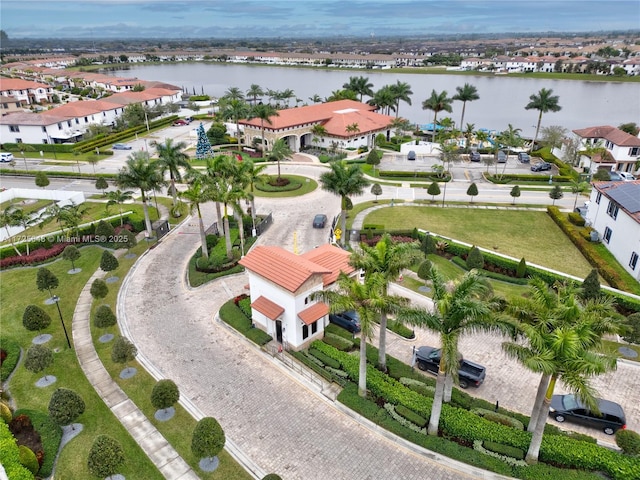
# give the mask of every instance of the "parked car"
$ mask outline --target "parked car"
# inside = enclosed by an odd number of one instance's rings
[[[497,163],[506,163],[507,161],[507,157],[504,151],[500,150],[501,151],[498,151],[496,155],[496,159]]]
[[[316,214],[313,220],[313,228],[324,228],[327,220],[327,216],[324,214]]]
[[[552,167],[550,163],[546,162],[540,162],[531,166],[531,171],[537,172],[540,171],[544,171],[551,170]]]
[[[636,180],[636,178],[633,174],[626,172],[617,172],[623,181],[632,181]]]
[[[481,156],[479,152],[471,152],[469,156],[470,161],[475,162],[480,162],[481,160]]]
[[[409,151],[407,156],[407,160],[413,161],[416,160],[416,155],[415,151]]]
[[[598,403],[599,414],[589,410],[573,393],[566,395],[553,395],[552,398],[549,413],[555,420],[561,423],[568,420],[588,426],[601,429],[608,435],[612,435],[618,430],[626,428],[626,420],[624,412],[621,406],[617,403],[611,401],[600,399],[596,399]]]
[[[173,124],[175,126],[181,126],[188,125],[191,123],[190,120],[185,118],[186,119],[180,119],[176,120]]]
[[[519,152],[518,155],[518,160],[522,163],[529,163],[530,161],[530,157],[528,153],[524,152]]]
[[[345,311],[345,312],[333,314],[330,314],[329,317],[330,322],[340,326],[353,333],[358,333],[361,329],[360,321],[357,312],[353,311]]]
[[[126,144],[121,143],[117,143],[113,145],[112,149],[115,150],[131,150],[132,148],[131,146]]]
[[[486,375],[486,370],[483,366],[465,359],[461,358],[458,372],[459,382],[459,386],[464,389],[471,385],[478,387],[483,383]],[[416,362],[419,369],[425,371],[429,371],[437,375],[441,356],[441,350],[436,348],[427,346],[422,346],[417,349],[415,354],[416,358]]]
[[[4,163],[8,163],[12,161],[14,158],[13,154],[10,152],[1,152],[0,155],[0,162]]]

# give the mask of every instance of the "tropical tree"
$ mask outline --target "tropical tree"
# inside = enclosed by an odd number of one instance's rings
[[[69,260],[72,264],[72,269],[75,273],[75,261],[79,259],[81,255],[79,250],[74,246],[72,245],[68,245],[63,251],[63,255],[62,255],[65,260]]]
[[[434,307],[431,311],[422,309],[408,309],[401,311],[398,318],[408,324],[425,327],[440,335],[441,357],[428,430],[428,435],[437,435],[443,400],[449,402],[451,393],[450,389],[453,382],[458,380],[459,359],[458,342],[462,335],[478,331],[507,330],[511,327],[509,322],[493,312],[491,303],[486,300],[489,292],[486,281],[474,270],[467,273],[449,287],[443,275],[433,266],[428,274],[432,285]]]
[[[50,182],[46,173],[46,172],[42,171],[38,171],[35,176],[35,185],[44,189],[46,187],[50,184]]]
[[[258,98],[260,98],[265,95],[265,93],[261,87],[259,85],[255,84],[251,84],[249,88],[246,93],[246,97],[252,99],[250,100],[252,105],[256,105],[257,103]]]
[[[399,112],[399,106],[401,100],[409,105],[413,104],[411,103],[411,96],[413,93],[409,84],[405,82],[400,82],[399,80],[394,84],[390,85],[390,89],[395,99],[395,108],[396,118],[398,118]]]
[[[320,299],[329,303],[332,312],[339,312],[349,310],[356,311],[360,319],[361,330],[359,371],[358,382],[358,392],[361,397],[366,397],[366,383],[367,371],[366,352],[367,342],[373,337],[373,325],[376,317],[384,311],[388,314],[397,313],[409,303],[405,297],[384,294],[387,281],[382,273],[372,273],[365,277],[364,283],[341,272],[337,282],[339,290],[323,290],[312,293],[312,298]]]
[[[255,183],[259,181],[264,171],[268,166],[265,164],[256,165],[253,161],[249,160],[242,163],[239,174],[245,188],[248,188],[248,196],[251,206],[251,214],[253,225],[253,229],[255,230],[256,219],[255,196],[254,191]]]
[[[283,139],[279,139],[274,142],[270,155],[273,158],[277,161],[277,165],[278,173],[277,177],[278,183],[281,179],[281,175],[280,162],[293,155],[293,152],[290,148],[287,142]]]
[[[381,113],[390,114],[391,110],[395,110],[396,106],[396,97],[390,86],[386,85],[374,93],[373,97],[366,103],[378,107],[381,111]]]
[[[159,189],[164,183],[162,176],[154,164],[150,162],[148,153],[141,151],[132,153],[128,158],[126,162],[126,166],[121,169],[117,177],[116,182],[120,187],[127,188],[136,188],[140,189],[146,228],[148,237],[152,237],[152,231],[147,202],[147,193]]]
[[[529,97],[530,101],[525,107],[526,110],[534,109],[539,111],[539,112],[535,134],[529,150],[532,150],[536,142],[540,128],[543,114],[549,112],[557,112],[561,110],[561,106],[559,104],[559,97],[552,94],[554,90],[550,89],[542,88],[537,94],[533,94]]]
[[[575,195],[575,197],[573,209],[575,210],[577,204],[578,196],[590,190],[590,184],[587,182],[579,182],[575,180],[571,182],[571,190]]]
[[[18,256],[22,256],[22,253],[20,252],[15,244],[14,239],[10,232],[9,227],[17,226],[19,225],[16,213],[17,207],[10,205],[4,209],[0,215],[0,226],[5,228],[8,237],[11,244]]]
[[[56,289],[59,285],[59,281],[57,277],[48,269],[44,267],[40,267],[37,272],[36,283],[37,287],[39,291],[43,291],[47,290],[50,295],[50,299],[54,297],[52,290]]]
[[[263,152],[263,156],[266,150],[264,134],[265,122],[270,125],[272,124],[271,117],[276,116],[280,116],[278,112],[272,105],[259,103],[252,108],[249,114],[248,119],[257,118],[260,120],[261,130],[261,148]]]
[[[549,192],[549,197],[553,200],[552,205],[555,205],[555,201],[559,199],[563,198],[564,194],[560,185],[556,185],[552,187],[552,188]]]
[[[374,203],[377,203],[377,199],[379,195],[381,195],[383,191],[381,185],[378,183],[374,183],[371,188],[370,193],[371,191],[371,194],[375,195],[376,199],[375,199]]]
[[[435,196],[440,194],[441,192],[438,182],[434,181],[429,186],[427,190],[428,194],[432,195],[432,203],[435,199]]]
[[[335,90],[331,92],[330,96],[325,98],[325,102],[331,102],[341,100],[351,100],[358,101],[357,93],[349,89],[344,89],[340,90]]]
[[[431,110],[434,112],[433,127],[433,141],[435,141],[437,118],[438,112],[445,111],[451,113],[452,111],[452,105],[451,107],[452,99],[447,96],[447,92],[443,91],[439,93],[433,89],[431,95],[429,98],[423,101],[422,106],[423,110]]]
[[[222,98],[225,98],[231,100],[244,100],[244,95],[242,91],[237,87],[232,87],[225,91],[225,92]]]
[[[508,160],[511,149],[521,147],[524,143],[524,141],[520,135],[522,129],[514,128],[512,124],[508,124],[508,128],[499,134],[496,143],[506,146],[506,160],[503,167],[502,174],[503,176],[505,172]]]
[[[461,129],[464,124],[464,119],[466,107],[466,103],[472,101],[478,100],[480,98],[477,91],[477,88],[470,84],[466,83],[461,87],[456,87],[456,94],[452,98],[452,100],[459,101],[463,102],[460,124],[459,124]]]
[[[400,118],[396,117],[389,124],[389,128],[393,129],[396,137],[401,137],[403,132],[411,130],[412,126],[410,122],[404,118]]]
[[[311,132],[313,135],[313,142],[316,143],[320,141],[320,137],[325,137],[327,134],[327,129],[321,124],[316,124],[311,128]]]
[[[104,177],[100,177],[96,180],[95,184],[95,188],[103,191],[103,196],[105,195],[105,191],[108,187],[109,186],[107,181]]]
[[[106,205],[109,206],[115,204],[119,205],[120,214],[121,226],[123,226],[123,211],[122,204],[125,202],[133,199],[133,191],[128,190],[123,192],[119,189],[108,192],[107,195],[108,200]]]
[[[234,98],[229,98],[223,97],[219,103],[219,111],[218,113],[223,120],[233,120],[236,127],[236,133],[238,145],[241,145],[241,134],[239,126],[239,120],[248,116],[250,111],[250,105],[243,100]]]
[[[520,197],[521,193],[520,187],[517,185],[516,185],[511,189],[510,194],[510,195],[513,199],[512,204],[515,204],[516,198]]]
[[[323,189],[341,197],[341,226],[343,234],[339,240],[344,247],[346,232],[346,214],[349,197],[355,195],[361,195],[370,183],[364,176],[358,165],[354,164],[348,164],[343,161],[335,161],[330,164],[330,171],[322,173],[319,179]]]
[[[358,123],[354,123],[347,125],[345,128],[346,133],[349,134],[356,134],[360,132],[360,129]]]
[[[421,255],[417,242],[409,243],[394,243],[389,234],[385,234],[374,247],[370,247],[365,244],[360,244],[361,252],[353,252],[350,258],[350,264],[357,269],[363,269],[365,277],[379,273],[386,282],[382,286],[382,296],[388,296],[388,283],[396,280],[404,269],[416,262]],[[378,366],[386,372],[386,343],[387,311],[381,307],[380,312],[379,351]]]
[[[174,144],[172,138],[166,138],[164,144],[154,141],[150,144],[156,149],[158,159],[154,164],[158,169],[162,177],[168,172],[170,177],[171,191],[173,199],[173,206],[176,207],[177,201],[177,191],[175,185],[176,181],[182,181],[181,169],[188,171],[192,168],[189,160],[189,156],[182,151],[187,147],[186,142],[179,142]]]
[[[200,207],[203,204],[211,200],[211,196],[210,192],[207,188],[207,182],[199,172],[190,183],[188,189],[179,193],[180,197],[186,199],[190,204],[191,212],[196,211],[198,216],[199,226],[201,241],[202,256],[206,259],[208,259],[208,251],[204,223]]]
[[[343,85],[343,89],[349,90],[354,92],[359,95],[359,99],[362,103],[363,95],[373,96],[373,85],[367,77],[360,76],[356,77],[349,77],[349,81]]]

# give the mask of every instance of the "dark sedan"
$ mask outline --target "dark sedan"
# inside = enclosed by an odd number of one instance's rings
[[[469,156],[470,161],[475,162],[480,162],[481,160],[481,156],[479,152],[471,152]]]
[[[566,420],[570,420],[584,425],[601,429],[608,435],[613,435],[617,430],[626,428],[626,421],[624,412],[621,406],[617,403],[610,401],[597,398],[599,413],[594,412],[590,410],[573,394],[567,395],[553,395],[552,398],[549,413],[555,420],[562,423]]]
[[[345,311],[345,312],[333,314],[330,314],[329,317],[330,322],[340,326],[353,333],[358,333],[361,329],[360,321],[357,312],[353,311]]]
[[[544,171],[551,170],[552,167],[550,163],[546,162],[540,162],[531,166],[531,171],[537,172],[540,171]]]
[[[326,224],[327,220],[327,216],[323,214],[318,214],[314,216],[313,224],[313,228],[324,228]]]

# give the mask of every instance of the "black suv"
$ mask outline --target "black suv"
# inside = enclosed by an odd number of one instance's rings
[[[531,166],[531,171],[538,172],[538,171],[542,171],[551,170],[551,164],[547,162],[541,162],[540,163],[536,163],[536,164]]]
[[[357,312],[353,311],[345,311],[345,312],[334,314],[330,314],[329,317],[330,322],[338,325],[353,333],[358,333],[361,329],[360,321]]]
[[[561,422],[568,420],[585,425],[601,429],[608,435],[613,435],[617,430],[626,428],[626,421],[624,412],[621,406],[614,402],[597,398],[600,416],[585,407],[576,396],[572,394],[567,395],[553,395],[552,398],[549,413],[556,421]]]

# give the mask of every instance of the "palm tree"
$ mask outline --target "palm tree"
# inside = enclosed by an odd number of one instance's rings
[[[572,193],[576,194],[573,207],[575,211],[575,209],[577,204],[578,196],[583,193],[588,192],[590,189],[590,184],[587,182],[579,182],[575,180],[571,182],[571,187]]]
[[[388,127],[394,130],[396,137],[401,137],[403,132],[411,130],[412,125],[407,119],[395,117],[390,123]]]
[[[362,103],[363,95],[373,96],[373,84],[368,81],[370,80],[366,77],[361,76],[357,77],[349,77],[349,81],[343,85],[343,89],[351,90],[352,91],[359,95],[359,99]]]
[[[410,243],[394,243],[389,234],[385,234],[375,247],[370,247],[365,244],[361,244],[362,253],[352,253],[349,263],[357,269],[362,269],[366,276],[379,273],[386,281],[382,288],[382,294],[387,295],[389,282],[397,279],[402,270],[412,265],[422,254],[419,250],[416,242]],[[386,372],[386,342],[387,312],[382,309],[380,317],[379,350],[378,366]]]
[[[461,117],[460,126],[462,129],[465,114],[466,104],[468,102],[477,100],[480,98],[477,91],[477,88],[470,84],[466,83],[461,87],[456,87],[456,94],[452,98],[452,100],[462,101],[463,105]]]
[[[244,95],[241,90],[237,87],[230,87],[224,94],[222,98],[225,98],[229,100],[235,99],[238,100],[244,100]]]
[[[205,229],[200,207],[204,203],[212,199],[207,186],[205,178],[198,172],[193,176],[188,188],[188,189],[180,193],[180,197],[185,199],[190,202],[190,209],[192,213],[195,208],[198,214],[202,256],[206,259],[208,259],[208,252]]]
[[[345,132],[349,134],[351,133],[356,134],[360,132],[360,127],[359,129],[358,123],[354,123],[347,125],[345,128]]]
[[[278,139],[273,145],[270,155],[273,158],[277,161],[278,177],[277,175],[278,182],[281,178],[280,161],[285,159],[293,155],[293,153],[286,141],[282,139]]]
[[[251,104],[254,105],[257,103],[258,98],[260,98],[265,95],[265,93],[261,87],[259,85],[255,84],[251,84],[249,88],[246,93],[246,97],[251,98]]]
[[[441,346],[441,357],[428,430],[428,435],[437,435],[442,403],[450,399],[450,393],[444,384],[451,385],[453,380],[457,381],[460,356],[458,350],[458,341],[462,335],[478,331],[509,330],[509,323],[493,313],[491,304],[485,299],[488,293],[487,283],[473,270],[468,272],[449,288],[443,276],[436,268],[432,266],[429,277],[432,283],[434,307],[432,311],[417,309],[408,309],[400,312],[399,319],[413,325],[426,327],[439,335]]]
[[[309,97],[309,100],[314,103],[318,103],[322,102],[322,97],[319,96],[321,95],[315,94],[313,96]]]
[[[31,227],[37,224],[39,220],[38,218],[26,213],[21,209],[15,206],[15,210],[12,213],[12,219],[15,226],[22,226],[26,230]],[[26,252],[28,256],[30,253],[29,241],[25,241],[26,248]]]
[[[12,246],[16,252],[18,256],[22,256],[21,252],[19,251],[14,242],[13,236],[11,236],[9,227],[18,226],[17,218],[15,213],[16,207],[10,205],[4,209],[0,215],[0,226],[5,228],[9,239]]]
[[[119,189],[108,192],[107,195],[108,200],[107,207],[111,205],[116,204],[120,205],[120,212],[121,226],[123,226],[123,211],[122,204],[125,202],[133,199],[133,191],[128,190],[123,192]]]
[[[407,299],[402,297],[383,294],[386,281],[382,274],[374,273],[369,275],[362,283],[356,279],[349,277],[344,273],[340,273],[337,283],[340,290],[320,290],[312,294],[312,299],[320,299],[329,303],[332,312],[339,312],[349,310],[353,310],[357,312],[360,319],[361,330],[359,371],[358,382],[358,392],[361,397],[366,397],[366,384],[367,370],[366,353],[367,341],[373,337],[373,326],[375,317],[384,309],[389,313],[397,313],[407,305]]]
[[[124,188],[140,188],[147,233],[149,239],[152,235],[152,231],[147,202],[147,193],[157,190],[165,183],[156,165],[150,162],[148,153],[143,151],[131,153],[126,162],[126,166],[122,168],[118,174],[116,181],[117,185]]]
[[[180,169],[182,168],[188,171],[192,168],[189,162],[189,156],[182,151],[186,146],[186,142],[179,142],[174,144],[172,138],[166,138],[164,143],[159,143],[156,141],[151,141],[151,146],[155,148],[159,157],[155,164],[163,178],[166,172],[169,173],[174,209],[177,204],[177,191],[175,185],[176,181],[182,181],[182,177]]]
[[[438,113],[441,111],[452,112],[452,105],[451,107],[452,99],[447,96],[447,92],[445,91],[438,93],[434,90],[432,90],[431,96],[427,99],[423,101],[422,106],[423,110],[430,110],[434,111],[433,128],[433,141],[435,141],[437,118]]]
[[[465,147],[465,151],[469,152],[471,145],[471,138],[474,133],[475,129],[475,124],[473,124],[467,123],[464,129],[463,134],[466,140]]]
[[[396,84],[390,85],[390,89],[395,99],[395,104],[396,118],[398,118],[399,112],[399,104],[401,100],[410,105],[412,104],[410,95],[414,94],[413,93],[409,84],[405,82],[401,82],[398,80]]]
[[[347,207],[350,195],[361,195],[366,187],[371,184],[364,176],[358,165],[354,164],[348,164],[343,161],[335,161],[330,164],[330,171],[322,173],[319,178],[323,189],[341,197],[341,219],[342,235],[340,239],[342,245],[345,246]]]
[[[238,145],[241,145],[241,135],[239,127],[239,120],[246,117],[250,111],[250,106],[244,101],[239,99],[223,97],[219,103],[219,112],[218,112],[222,119],[227,120],[233,120],[236,126],[236,133]]]
[[[289,106],[289,101],[291,98],[295,98],[295,92],[291,89],[286,89],[282,91],[281,90],[279,97],[287,102],[286,103],[287,109]]]
[[[267,168],[267,164],[256,165],[253,161],[249,160],[242,163],[241,165],[239,174],[242,180],[244,188],[248,188],[248,195],[251,205],[251,213],[253,225],[253,230],[255,230],[256,218],[255,198],[254,189],[255,183],[261,178],[263,171]]]
[[[314,135],[313,140],[314,144],[315,143],[319,142],[320,138],[321,137],[325,137],[327,134],[327,128],[320,124],[315,124],[311,129],[311,133]]]
[[[507,147],[506,150],[506,160],[503,166],[502,176],[505,173],[510,151],[513,148],[521,147],[524,143],[524,141],[520,135],[522,129],[514,128],[512,124],[508,124],[508,129],[500,133],[498,137],[497,142]]]
[[[533,280],[530,284],[530,296],[516,298],[507,310],[521,321],[519,328],[522,341],[503,342],[503,350],[511,357],[516,359],[529,369],[542,374],[528,429],[533,434],[526,458],[527,463],[537,462],[547,416],[556,383],[559,379],[591,409],[597,410],[597,404],[589,378],[616,369],[616,357],[602,351],[602,338],[605,334],[618,332],[618,325],[610,318],[615,313],[611,299],[601,298],[583,303],[579,296],[580,290],[570,285],[560,285],[555,292],[540,280]]]
[[[537,139],[540,128],[543,113],[552,112],[557,112],[561,110],[561,107],[558,103],[560,97],[552,95],[553,90],[551,89],[542,88],[537,94],[533,94],[529,97],[530,101],[525,107],[526,110],[534,109],[539,111],[538,119],[535,134],[529,150],[531,151],[533,148]]]
[[[265,144],[264,133],[264,126],[265,122],[270,125],[272,124],[271,117],[275,116],[279,116],[279,114],[275,108],[269,104],[265,104],[259,103],[253,107],[249,115],[248,119],[256,118],[260,119],[261,127],[261,146],[263,153],[263,157],[266,150]]]
[[[219,180],[221,179],[224,185],[231,183],[234,176],[234,171],[237,161],[226,155],[219,155],[207,160],[206,169],[206,180],[210,189],[212,199],[215,203],[217,217],[217,221],[219,228],[218,233],[221,237],[225,232],[219,193],[220,189]]]
[[[395,110],[396,106],[396,97],[390,86],[386,85],[381,88],[380,90],[376,91],[372,98],[366,103],[377,107],[381,109],[381,113],[390,114],[391,110]]]

